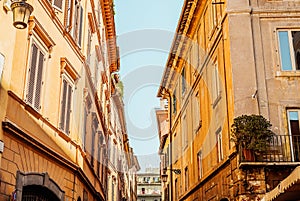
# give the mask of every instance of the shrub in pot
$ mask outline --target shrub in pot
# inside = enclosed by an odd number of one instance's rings
[[[235,118],[233,123],[231,126],[231,140],[235,142],[237,150],[242,149],[243,155],[245,159],[249,161],[253,161],[256,154],[256,156],[266,151],[271,141],[274,134],[271,130],[271,123],[267,120],[261,115],[243,115]]]

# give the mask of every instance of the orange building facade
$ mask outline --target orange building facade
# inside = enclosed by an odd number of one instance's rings
[[[0,22],[1,31],[0,36],[0,117],[1,121],[0,138],[1,143],[0,172],[0,200],[29,200],[33,198],[43,200],[108,200],[108,188],[111,184],[107,181],[108,173],[109,151],[108,142],[112,135],[110,125],[112,97],[115,92],[118,79],[117,73],[120,67],[119,55],[117,46],[114,20],[113,1],[109,0],[91,0],[87,1],[73,0],[43,0],[33,1],[26,1],[33,6],[34,10],[30,17],[27,28],[22,30],[17,30],[12,24],[11,1],[1,1]],[[124,128],[119,134],[122,138],[118,145],[123,154],[129,156],[124,158],[123,165],[127,167],[130,162],[130,168],[139,166],[136,160],[134,164],[128,159],[135,157],[128,143],[123,142],[123,135],[127,136]],[[118,196],[113,200],[130,200],[129,195],[117,192]],[[123,116],[116,119],[121,125],[125,123]],[[133,169],[131,177],[135,177],[136,169]],[[117,180],[124,183],[128,180],[120,180],[118,175]],[[117,183],[121,186],[127,187],[128,185]]]

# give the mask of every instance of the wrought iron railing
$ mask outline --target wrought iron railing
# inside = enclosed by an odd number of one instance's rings
[[[300,162],[300,135],[275,135],[272,139],[268,146],[266,151],[257,153],[255,153],[252,151],[246,150],[241,147],[239,149],[240,157],[240,161],[243,162]]]

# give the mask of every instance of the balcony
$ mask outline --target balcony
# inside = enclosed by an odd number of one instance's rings
[[[259,163],[265,164],[272,163],[270,164],[279,163],[284,163],[282,164],[300,162],[300,135],[275,135],[269,145],[269,146],[265,152],[257,154],[252,153],[251,151],[243,149],[242,147],[239,149],[239,153],[240,159],[241,164],[261,164]]]

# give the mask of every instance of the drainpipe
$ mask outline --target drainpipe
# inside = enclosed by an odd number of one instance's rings
[[[168,89],[165,89],[165,90],[169,97],[169,127],[170,143],[169,142],[170,150],[169,157],[170,161],[169,159],[170,165],[170,193],[169,197],[170,199],[168,200],[173,201],[173,181],[172,170],[171,172],[172,168],[172,98],[171,94]]]

